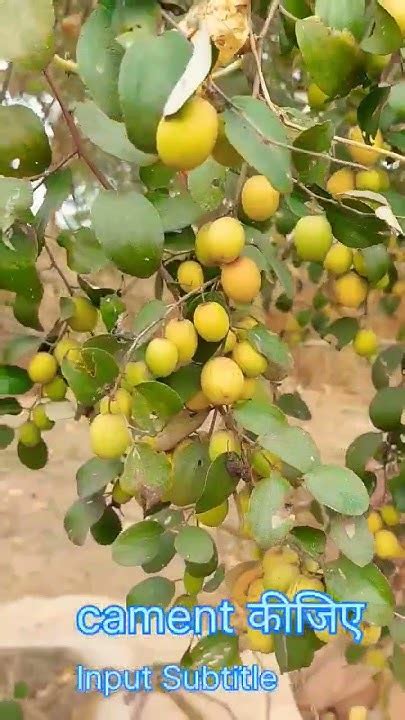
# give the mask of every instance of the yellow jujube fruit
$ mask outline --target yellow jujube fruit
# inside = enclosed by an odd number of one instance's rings
[[[62,338],[56,345],[54,349],[53,353],[59,365],[61,365],[63,360],[66,356],[70,357],[76,355],[80,352],[80,346],[78,342],[73,339],[69,338]]]
[[[218,117],[216,109],[206,100],[199,96],[193,96],[175,115],[160,119],[157,131],[156,140],[157,150],[160,160],[167,166],[179,170],[191,170],[202,164],[213,151],[218,136]]]
[[[100,414],[121,414],[128,418],[130,418],[132,414],[133,399],[130,393],[123,388],[118,388],[113,397],[105,396],[100,402]]]
[[[371,625],[363,623],[361,626],[361,629],[363,633],[363,636],[360,644],[364,647],[368,647],[377,643],[380,639],[382,630],[381,626],[375,625]]]
[[[90,300],[84,297],[74,297],[72,301],[74,305],[74,310],[72,316],[66,321],[71,329],[77,332],[90,332],[94,330],[98,320],[98,310],[91,304]]]
[[[378,193],[389,188],[389,177],[386,172],[375,169],[371,169],[369,170],[361,171],[356,174],[356,189],[361,190],[374,192]]]
[[[382,559],[395,559],[404,557],[405,553],[394,533],[388,530],[378,530],[374,537],[374,550],[376,555]]]
[[[403,37],[405,37],[405,6],[403,0],[379,0],[379,4],[393,17],[400,29]]]
[[[263,578],[257,578],[249,585],[247,595],[247,602],[258,602],[263,594],[265,589],[263,582]]]
[[[248,625],[247,632],[247,637],[249,649],[253,651],[258,652],[265,654],[269,654],[274,652],[274,638],[270,635],[266,635],[262,633],[258,630],[252,628]]]
[[[294,565],[299,566],[300,560],[298,553],[294,550],[288,547],[283,547],[279,546],[277,547],[272,547],[265,552],[263,557],[262,564],[264,573],[269,572],[273,566],[279,563]]]
[[[177,280],[182,290],[187,293],[198,290],[201,288],[204,282],[204,277],[201,265],[194,261],[190,260],[181,263],[178,268],[177,273]]]
[[[174,343],[177,348],[179,360],[182,363],[187,363],[191,361],[197,349],[198,341],[197,333],[192,322],[188,320],[177,320],[173,319],[166,324],[165,331],[165,337],[169,340]]]
[[[362,329],[357,332],[353,342],[353,347],[357,355],[368,358],[373,356],[377,352],[378,346],[378,339],[376,334],[372,330]]]
[[[380,510],[381,517],[385,524],[389,526],[395,526],[399,524],[401,519],[401,515],[394,505],[390,504],[385,504]]]
[[[53,401],[60,401],[64,399],[66,395],[67,389],[67,385],[61,376],[57,376],[52,380],[48,383],[43,386],[43,394]]]
[[[148,381],[152,379],[153,377],[144,361],[131,361],[126,364],[124,370],[124,378],[129,387],[135,387],[140,384]]]
[[[303,574],[300,574],[290,587],[287,593],[288,597],[292,599],[298,592],[307,590],[311,590],[319,592],[324,592],[324,586],[321,580],[317,578],[307,576]]]
[[[114,414],[99,414],[93,421],[90,427],[90,435],[91,447],[94,454],[102,459],[118,459],[126,452],[131,443],[131,436],[127,426],[126,418],[122,415]]]
[[[118,505],[122,505],[127,503],[131,500],[133,496],[128,493],[124,491],[120,485],[118,480],[113,487],[112,496],[112,501]]]
[[[221,454],[232,452],[239,454],[241,453],[241,448],[239,440],[236,434],[230,431],[224,430],[219,430],[221,431],[214,432],[209,443],[209,457],[212,462]]]
[[[207,240],[208,236],[208,231],[210,227],[211,223],[206,223],[199,229],[196,235],[195,244],[195,252],[198,262],[207,267],[211,267],[215,264],[212,259],[209,252],[209,248]]]
[[[239,257],[245,245],[245,232],[242,224],[236,218],[230,217],[221,217],[211,223],[207,231],[206,242],[207,253],[214,264],[220,265],[233,262]]]
[[[272,217],[278,209],[280,201],[280,193],[275,190],[267,178],[262,175],[256,175],[249,178],[244,184],[241,195],[241,201],[243,210],[246,216],[250,219],[259,222],[265,221]]]
[[[287,563],[280,559],[279,561],[270,565],[264,573],[264,585],[266,590],[275,590],[284,593],[290,588],[297,579],[299,574],[299,569],[297,564]]]
[[[358,250],[356,250],[353,254],[353,263],[355,270],[356,268],[357,273],[363,277],[367,277],[367,270],[365,260],[362,253]]]
[[[243,388],[244,379],[242,372],[237,364],[229,358],[225,357],[217,357],[210,360],[204,365],[201,376],[201,386],[205,396],[208,398],[213,405],[230,405],[240,399]]]
[[[206,303],[201,303],[195,310],[193,317],[193,323],[198,335],[208,342],[219,342],[225,338],[229,330],[229,317],[227,312],[223,306],[216,302],[210,302]]]
[[[39,430],[45,431],[49,430],[53,428],[55,423],[47,417],[45,406],[43,405],[38,405],[32,410],[31,417],[32,422],[36,425]]]
[[[266,358],[258,352],[252,346],[246,339],[237,343],[233,351],[232,356],[233,360],[237,363],[246,377],[250,378],[254,378],[264,373],[267,368],[268,363]]]
[[[30,378],[33,383],[45,384],[50,382],[55,376],[58,368],[56,360],[54,356],[46,352],[37,352],[31,359],[28,366],[27,371]]]
[[[379,513],[375,511],[371,511],[367,518],[367,523],[369,531],[373,534],[382,529],[383,525],[382,519]]]
[[[387,667],[388,663],[384,653],[381,649],[377,648],[371,648],[367,650],[362,658],[362,662],[367,666],[373,669],[378,670],[382,670]]]
[[[358,308],[366,299],[368,290],[368,286],[366,281],[353,272],[350,272],[336,279],[335,284],[335,296],[338,303],[346,307],[353,308]]]
[[[192,576],[189,572],[185,571],[183,577],[183,581],[184,587],[187,593],[192,596],[196,596],[201,590],[203,586],[204,582],[204,578],[202,576],[201,578]]]
[[[309,84],[307,91],[308,103],[311,108],[316,110],[321,109],[325,106],[329,99],[329,97],[313,82]]]
[[[231,144],[228,139],[225,132],[225,123],[222,113],[218,118],[218,136],[211,156],[220,164],[226,167],[237,169],[241,166],[243,160],[239,154]]]
[[[260,292],[261,284],[261,274],[256,264],[251,258],[242,256],[232,263],[223,266],[221,273],[221,282],[223,290],[229,299],[235,302],[244,304],[252,302]]]
[[[304,261],[317,262],[323,262],[332,244],[333,240],[332,228],[326,217],[322,215],[309,215],[299,219],[293,231],[293,241],[299,258]]]
[[[384,141],[381,131],[379,129],[370,146],[365,141],[362,132],[359,126],[355,126],[349,129],[348,139],[356,142],[362,144],[364,148],[351,145],[347,146],[348,151],[354,161],[362,165],[370,167],[376,164],[381,154],[377,152],[372,148],[382,149]]]
[[[210,401],[206,397],[202,391],[199,391],[191,398],[185,403],[186,407],[193,412],[197,412],[202,411],[210,407]]]
[[[251,465],[253,470],[261,477],[268,477],[270,473],[274,468],[281,469],[282,463],[279,457],[266,450],[260,449],[253,450],[251,457]]]
[[[257,326],[258,322],[255,317],[249,316],[248,316],[236,321],[235,328],[234,328],[238,339],[241,340],[245,339],[248,331],[254,327]]]
[[[40,443],[41,439],[41,435],[40,430],[34,422],[30,421],[27,421],[18,428],[18,442],[27,447],[35,447]]]
[[[340,275],[346,273],[351,267],[353,258],[353,254],[352,250],[339,242],[334,243],[326,255],[323,265],[325,269],[332,273],[334,275]]]
[[[236,344],[237,340],[236,334],[231,330],[230,329],[225,339],[225,342],[223,350],[224,354],[228,354],[229,353],[233,350]]]
[[[145,355],[145,361],[150,371],[157,377],[168,377],[175,369],[179,359],[177,347],[173,342],[165,338],[155,338],[148,344]]]
[[[368,709],[364,706],[354,706],[350,708],[350,709],[348,717],[348,720],[367,720],[368,714]]]
[[[349,193],[355,189],[355,177],[353,171],[347,168],[342,168],[331,175],[327,181],[326,188],[330,194],[335,196],[344,193]]]
[[[228,513],[229,506],[228,505],[228,500],[226,500],[220,505],[205,512],[197,513],[196,516],[197,520],[204,525],[208,527],[216,527],[220,526],[225,519]]]
[[[257,383],[257,378],[252,378],[244,377],[244,383],[242,393],[240,399],[245,400],[252,399],[256,391]]]

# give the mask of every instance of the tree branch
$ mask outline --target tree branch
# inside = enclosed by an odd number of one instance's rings
[[[63,272],[58,265],[54,256],[45,238],[43,238],[43,244],[46,252],[50,260],[52,266],[58,274],[66,287],[69,294],[72,296],[74,295],[72,288],[69,283],[69,282]]]

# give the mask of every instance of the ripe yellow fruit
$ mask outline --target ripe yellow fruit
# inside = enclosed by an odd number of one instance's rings
[[[211,223],[206,223],[199,229],[196,235],[195,244],[195,252],[198,262],[207,267],[211,267],[215,264],[212,259],[210,255],[208,246],[207,241],[208,233]]]
[[[235,331],[238,339],[241,340],[245,339],[248,330],[249,330],[256,326],[258,322],[254,317],[250,316],[246,316],[236,322]]]
[[[260,292],[261,284],[261,274],[255,262],[250,257],[241,257],[232,263],[223,266],[221,273],[221,285],[227,297],[237,303],[243,304],[252,302]]]
[[[243,386],[244,380],[242,372],[237,364],[229,358],[225,357],[217,357],[210,360],[204,365],[201,376],[201,386],[204,394],[210,401],[214,405],[230,405],[239,399],[243,390]]]
[[[280,201],[280,192],[276,191],[266,177],[262,175],[256,175],[247,179],[243,187],[241,195],[241,201],[243,210],[246,216],[250,219],[258,222],[265,221],[272,217],[278,209]]]
[[[198,594],[201,590],[203,586],[204,582],[204,578],[202,576],[201,578],[192,576],[189,572],[185,571],[183,577],[183,582],[186,592],[190,595],[194,596]]]
[[[338,278],[335,282],[335,296],[338,303],[346,307],[353,308],[358,308],[366,299],[368,290],[368,286],[366,281],[353,272],[350,272]]]
[[[391,55],[373,55],[366,53],[366,69],[369,76],[374,77],[381,75],[382,71],[386,68],[389,63],[391,59]]]
[[[177,280],[182,290],[187,293],[192,291],[199,290],[202,286],[204,282],[204,277],[202,268],[200,264],[194,261],[189,260],[181,263],[178,268],[177,273]]]
[[[369,513],[367,519],[367,523],[369,531],[373,534],[382,529],[383,525],[382,519],[379,513],[375,511]]]
[[[231,144],[228,139],[225,132],[225,122],[223,116],[219,114],[218,134],[216,142],[211,156],[220,164],[226,167],[237,169],[240,167],[243,161],[240,155]]]
[[[326,644],[331,642],[336,639],[339,635],[343,635],[340,628],[338,628],[338,632],[335,634],[331,634],[327,629],[319,631],[314,631],[314,633],[318,639],[322,642]]]
[[[258,602],[263,594],[265,590],[263,582],[263,578],[258,578],[252,582],[249,586],[247,594],[247,602]]]
[[[91,447],[94,454],[102,459],[118,459],[126,452],[131,443],[131,436],[127,426],[126,418],[122,415],[114,414],[99,414],[93,421],[90,427],[90,435]]]
[[[100,413],[104,415],[107,414],[121,414],[128,418],[130,418],[132,414],[133,399],[130,393],[123,388],[118,388],[113,397],[105,396],[100,402]]]
[[[368,709],[364,706],[354,706],[349,710],[348,720],[367,720],[368,713]]]
[[[376,648],[372,648],[367,650],[364,655],[362,661],[365,665],[373,669],[378,670],[382,670],[387,667],[388,663],[384,653],[381,649]]]
[[[260,449],[255,449],[250,458],[252,469],[261,477],[268,477],[272,470],[277,469],[281,469],[282,463],[278,457],[269,451]]]
[[[264,588],[278,591],[284,593],[290,588],[297,579],[299,574],[299,570],[298,565],[284,562],[281,558],[278,562],[275,562],[268,567],[264,574]]]
[[[72,316],[66,321],[71,329],[77,332],[91,332],[96,326],[98,319],[98,311],[86,297],[76,297],[72,299],[74,306],[74,311]]]
[[[194,412],[198,412],[210,408],[210,401],[207,399],[202,391],[199,391],[191,398],[185,403],[186,407],[190,410]]]
[[[353,254],[353,264],[358,274],[364,277],[367,277],[367,270],[365,260],[362,253],[360,251],[356,250]]]
[[[288,547],[273,547],[266,551],[263,557],[262,564],[264,573],[270,572],[272,567],[280,563],[298,566],[300,561],[298,553],[294,550]]]
[[[80,352],[80,346],[78,342],[70,338],[65,337],[61,339],[56,345],[54,349],[53,353],[59,365],[61,365],[64,358],[68,355],[68,357],[76,355]]]
[[[383,290],[389,286],[390,280],[389,274],[387,273],[377,282],[376,283],[372,283],[372,287],[381,290]]]
[[[319,262],[323,262],[332,244],[333,240],[332,228],[324,215],[309,215],[299,219],[293,231],[293,241],[300,259],[304,261]]]
[[[27,370],[29,376],[33,383],[38,383],[42,384],[49,383],[55,376],[58,368],[56,360],[54,356],[46,352],[38,352],[30,360]]]
[[[177,348],[178,352],[179,362],[184,363],[190,362],[196,352],[198,343],[198,335],[192,322],[188,320],[177,320],[173,319],[166,324],[165,331],[165,337],[172,342]]]
[[[193,317],[194,326],[197,331],[198,335],[208,342],[218,342],[224,339],[229,330],[229,317],[227,312],[223,306],[216,302],[209,302],[207,303],[201,303],[195,310]]]
[[[239,257],[245,245],[245,232],[242,224],[236,218],[230,217],[221,217],[211,223],[207,231],[206,242],[207,253],[214,264],[221,264],[231,263]]]
[[[371,145],[366,144],[361,130],[359,126],[355,126],[349,129],[348,139],[364,145],[364,148],[350,145],[347,148],[349,153],[354,161],[365,166],[370,167],[376,164],[380,156],[381,155],[372,148],[382,149],[384,141],[381,131],[379,129]]]
[[[200,513],[196,513],[197,520],[204,525],[211,527],[216,527],[220,526],[225,519],[228,513],[229,506],[228,505],[228,500],[226,500],[218,506],[207,511]]]
[[[372,330],[362,329],[357,332],[353,342],[353,347],[356,353],[361,357],[372,357],[377,352],[378,346],[378,339],[376,334]]]
[[[293,598],[298,592],[307,590],[311,590],[319,592],[324,592],[324,586],[321,580],[317,578],[307,576],[303,574],[300,574],[295,581],[288,590],[287,594],[289,598]]]
[[[374,550],[376,555],[382,559],[397,559],[405,556],[405,552],[402,548],[397,538],[394,533],[388,530],[378,530],[374,537]]]
[[[233,360],[237,363],[246,377],[250,378],[254,378],[264,373],[267,368],[268,363],[266,358],[258,352],[252,346],[246,339],[237,343],[233,351],[232,356]]]
[[[40,443],[41,439],[41,435],[40,430],[36,424],[31,421],[27,421],[21,425],[18,429],[18,442],[27,447],[35,447]]]
[[[405,7],[402,0],[379,0],[379,4],[393,17],[400,29],[403,37],[405,37]]]
[[[372,191],[377,193],[388,189],[390,183],[388,174],[383,171],[373,169],[358,172],[356,176],[356,188],[359,190]]]
[[[325,269],[332,273],[334,275],[340,275],[346,273],[351,267],[353,258],[353,254],[352,250],[339,242],[334,243],[326,255],[323,265]]]
[[[241,453],[241,448],[239,440],[236,434],[230,431],[224,430],[219,430],[221,431],[214,432],[209,443],[209,457],[212,462],[221,454],[232,452],[239,454]]]
[[[355,189],[355,177],[353,171],[347,168],[342,168],[331,175],[328,180],[326,186],[327,191],[332,195],[336,196],[343,193],[349,193]]]
[[[129,387],[135,387],[141,383],[149,381],[153,377],[144,361],[137,361],[135,362],[130,362],[125,365],[124,372],[124,378]]]
[[[67,385],[61,376],[57,376],[52,380],[48,383],[43,386],[43,394],[53,401],[60,401],[64,399],[66,395],[67,389]]]
[[[244,377],[244,383],[242,393],[240,399],[243,400],[247,400],[252,399],[256,391],[257,383],[256,378],[250,378]]]
[[[156,140],[157,150],[160,160],[167,166],[179,170],[190,170],[199,166],[207,159],[214,149],[218,133],[218,116],[214,107],[206,100],[199,96],[195,96],[191,99],[174,115],[160,120],[157,131]]]
[[[330,98],[313,82],[309,84],[307,91],[308,103],[312,109],[322,109]]]
[[[400,280],[396,282],[395,283],[392,288],[392,294],[397,297],[402,298],[405,294],[405,280]]]
[[[388,504],[383,506],[380,510],[381,517],[385,524],[389,526],[394,526],[399,524],[401,519],[401,515],[399,511],[392,504]]]
[[[223,350],[224,354],[227,354],[231,352],[234,348],[236,344],[237,340],[236,334],[231,330],[230,329],[226,337],[224,346]]]
[[[155,338],[148,344],[145,355],[145,362],[150,371],[157,377],[168,377],[175,369],[179,359],[177,347],[173,342],[165,338]]]
[[[380,182],[380,186],[379,188],[380,192],[384,192],[390,189],[390,177],[388,173],[388,172],[383,169],[379,168],[377,171],[379,178]]]
[[[371,625],[363,623],[361,626],[361,629],[363,633],[363,636],[360,644],[364,647],[368,647],[377,643],[380,639],[382,630],[381,626],[375,625]]]
[[[133,496],[124,491],[120,484],[118,480],[113,487],[112,496],[112,501],[118,505],[122,505],[127,503],[131,500]]]
[[[31,417],[32,422],[36,425],[39,430],[46,431],[52,429],[55,423],[49,419],[46,413],[45,405],[38,405],[32,410]]]
[[[247,632],[247,637],[249,649],[255,652],[259,652],[265,654],[269,654],[274,652],[274,638],[270,635],[266,635],[262,633],[258,630],[252,628],[248,625]]]

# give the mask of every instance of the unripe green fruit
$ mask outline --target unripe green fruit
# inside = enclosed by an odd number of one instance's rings
[[[41,434],[39,429],[34,422],[28,421],[21,425],[18,431],[18,439],[21,444],[27,447],[35,447],[40,443],[41,439]]]

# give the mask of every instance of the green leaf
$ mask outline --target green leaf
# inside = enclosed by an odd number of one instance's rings
[[[387,272],[391,264],[390,256],[385,245],[381,244],[365,248],[361,253],[364,260],[367,277],[370,282],[374,283],[379,281]]]
[[[226,168],[219,164],[214,159],[210,157],[201,165],[188,173],[188,188],[192,198],[199,206],[203,212],[209,212],[215,210],[223,201],[225,194],[225,183],[227,175]]]
[[[207,563],[212,557],[214,553],[214,546],[213,541],[209,533],[205,530],[201,528],[193,526],[186,526],[181,529],[178,534],[175,541],[175,547],[179,555],[185,560],[193,563],[202,564]]]
[[[354,42],[353,44],[345,33],[330,29],[318,18],[314,16],[298,20],[295,26],[298,44],[308,71],[311,77],[321,90],[330,98],[347,95],[350,91],[360,83],[363,77],[362,60],[361,52]]]
[[[35,216],[35,224],[38,235],[44,233],[47,225],[52,216],[61,206],[66,199],[72,192],[73,183],[72,174],[70,168],[62,168],[46,178],[44,185],[46,188],[46,196],[41,206]]]
[[[225,110],[224,115],[226,136],[231,144],[243,158],[259,172],[267,177],[275,189],[283,193],[291,191],[292,187],[291,164],[290,151],[284,146],[289,143],[284,127],[278,118],[263,102],[251,97],[235,96],[232,100],[232,108]]]
[[[355,564],[362,567],[372,562],[374,551],[374,539],[368,528],[367,522],[364,516],[349,518],[336,516],[331,519],[330,536],[342,553]]]
[[[188,573],[194,577],[199,578],[206,578],[210,576],[217,569],[218,565],[218,554],[216,548],[214,544],[214,553],[211,559],[206,563],[185,562],[185,568]]]
[[[80,546],[84,545],[91,526],[98,522],[102,516],[105,508],[103,499],[99,497],[92,498],[80,499],[73,503],[67,512],[64,519],[64,527],[70,541],[74,544]]]
[[[369,506],[369,497],[364,484],[358,476],[349,469],[333,465],[320,465],[304,475],[304,481],[308,490],[318,502],[342,514],[351,516],[361,515],[366,512]]]
[[[370,460],[374,458],[376,454],[382,445],[383,439],[382,433],[368,432],[359,436],[351,443],[346,452],[346,459],[345,457],[346,466],[363,479],[367,476],[367,465]]]
[[[189,400],[201,389],[200,383],[201,371],[202,369],[199,365],[191,364],[183,367],[164,380],[179,396],[184,404]]]
[[[237,635],[232,636],[226,634],[218,633],[216,634],[207,636],[200,640],[190,653],[192,667],[197,668],[204,665],[210,669],[218,671],[225,667],[230,667],[240,663],[239,654],[239,640]]]
[[[19,415],[23,409],[17,399],[12,397],[0,398],[0,415]]]
[[[119,371],[118,365],[112,356],[107,352],[101,349],[85,347],[81,351],[80,361],[77,363],[72,362],[67,355],[63,360],[61,368],[62,372],[77,400],[85,406],[92,406],[104,395],[106,390],[117,378]]]
[[[167,305],[160,300],[154,299],[146,302],[140,309],[135,318],[133,325],[133,331],[135,336],[137,336],[144,331],[151,325],[163,319],[167,311]],[[151,335],[149,336],[145,334],[145,342],[156,332],[156,324],[151,331]]]
[[[126,310],[126,306],[122,299],[116,294],[103,297],[100,302],[100,313],[107,330],[110,332],[114,330],[120,318]]]
[[[307,405],[298,392],[288,393],[279,396],[276,402],[278,407],[285,413],[290,416],[303,420],[310,420],[312,416],[310,411]]]
[[[276,455],[284,462],[303,473],[305,473],[309,471],[320,463],[319,452],[310,435],[300,428],[286,426],[284,425],[260,437],[258,441],[263,448],[268,450]]]
[[[326,121],[309,128],[300,133],[294,141],[294,147],[318,153],[329,153],[334,133],[334,129],[331,121]],[[312,184],[323,185],[330,165],[330,160],[315,157],[311,155],[298,152],[293,152],[292,156],[294,164],[303,182],[310,185]]]
[[[201,513],[216,507],[223,503],[234,491],[239,481],[239,478],[235,478],[229,473],[227,465],[230,459],[231,453],[225,453],[218,456],[210,466],[207,474],[203,491],[196,504],[195,509],[197,513]]]
[[[195,440],[174,452],[173,457],[172,484],[170,491],[170,499],[173,504],[182,507],[195,503],[201,495],[204,487],[207,471],[210,463],[209,459],[207,446],[199,440]]]
[[[359,663],[365,655],[366,649],[365,647],[353,644],[348,646],[345,651],[345,656],[346,660],[349,665],[353,665]]]
[[[35,264],[38,252],[37,243],[31,234],[26,234],[20,231],[14,231],[12,236],[7,238],[7,242],[0,240],[0,288],[17,294],[14,303],[14,315],[21,324],[42,330],[38,317],[38,310],[43,294],[43,290]]]
[[[153,164],[140,168],[139,176],[142,182],[148,190],[162,190],[167,189],[176,173],[174,169],[168,167],[159,161],[158,161]]]
[[[127,137],[125,126],[124,124],[111,119],[92,101],[87,101],[77,104],[75,111],[75,118],[82,132],[92,143],[105,152],[126,162],[134,164],[141,167],[150,165],[156,161],[156,156],[151,154],[146,154],[134,147]]]
[[[14,683],[13,696],[14,699],[24,699],[28,698],[30,691],[29,686],[23,681],[18,681]]]
[[[15,63],[29,70],[42,70],[52,58],[54,51],[53,29],[55,20],[52,0],[21,0],[17,3],[13,0],[2,0],[0,7],[0,57],[4,60]]]
[[[202,212],[201,208],[194,200],[189,192],[183,189],[175,190],[173,195],[163,191],[155,191],[148,194],[147,198],[155,208],[159,214],[164,232],[173,232],[184,228],[192,224],[201,216]]]
[[[93,538],[97,544],[105,546],[112,544],[122,530],[122,523],[116,511],[110,506],[105,509],[103,514],[99,520],[91,527],[90,531]]]
[[[316,558],[324,554],[326,543],[326,536],[323,531],[309,526],[299,526],[291,529],[291,535],[300,548],[311,556]]]
[[[257,435],[261,435],[267,432],[277,432],[282,428],[287,426],[287,422],[283,413],[267,398],[253,398],[244,402],[236,404],[233,409],[235,419],[244,429]]]
[[[167,608],[173,599],[175,592],[175,583],[168,579],[163,577],[155,577],[145,579],[133,587],[126,596],[126,604],[127,608],[131,606],[137,606],[139,605],[143,607],[156,606]]]
[[[338,205],[327,203],[323,203],[327,218],[331,225],[334,237],[348,247],[355,248],[365,248],[372,245],[377,245],[383,242],[387,235],[387,225],[376,217],[374,213],[370,213],[370,207],[362,201],[353,199],[346,199],[341,201]]]
[[[374,387],[378,390],[385,387],[390,387],[392,376],[399,372],[401,367],[401,364],[405,355],[405,344],[399,343],[384,349],[378,356],[374,362],[372,368],[372,380]]]
[[[13,442],[15,434],[14,429],[9,427],[5,425],[0,424],[0,449],[5,449]]]
[[[272,363],[285,370],[291,370],[293,361],[288,347],[279,337],[276,333],[270,331],[263,325],[258,324],[248,331],[245,338],[251,343],[256,350],[267,358]]]
[[[311,665],[314,658],[314,653],[318,646],[314,633],[307,630],[303,636],[295,636],[275,635],[274,639],[276,659],[280,669],[281,674],[298,670]]]
[[[177,113],[198,89],[202,85],[209,73],[212,66],[218,57],[219,52],[212,41],[207,26],[201,23],[197,28],[192,38],[193,48],[192,55],[182,75],[171,92],[165,104],[163,112],[164,117],[172,116]]]
[[[161,221],[158,213],[148,200],[141,195],[133,191],[124,192],[119,195],[113,191],[103,191],[97,197],[92,208],[92,221],[95,232],[107,255],[114,263],[119,270],[135,277],[146,278],[151,276],[159,266],[163,250],[164,238]]]
[[[156,556],[150,561],[141,566],[145,573],[153,573],[159,572],[169,564],[176,554],[174,543],[176,535],[172,532],[165,532],[159,536],[159,547]],[[157,519],[159,519],[157,514]]]
[[[0,717],[4,720],[24,720],[23,711],[19,703],[12,700],[2,700],[0,703]]]
[[[77,46],[76,53],[80,77],[96,103],[107,116],[120,121],[122,113],[118,93],[118,79],[121,61],[125,51],[115,39],[115,33],[111,26],[111,14],[104,7],[97,7],[91,14],[83,26]]]
[[[104,490],[106,486],[121,474],[123,466],[121,461],[117,460],[105,460],[94,457],[83,464],[78,470],[76,474],[77,490],[78,496],[82,498],[89,497]]]
[[[361,49],[368,53],[375,55],[379,54],[384,55],[394,52],[402,47],[402,36],[401,31],[394,19],[382,6],[376,3],[375,10],[373,16],[373,22],[371,26],[371,34],[363,39],[360,45]]]
[[[398,606],[395,610],[398,615],[394,615],[394,616],[389,626],[389,631],[392,638],[395,642],[401,645],[405,643],[405,624],[403,618],[405,611],[405,606]]]
[[[377,567],[373,564],[360,568],[348,559],[343,557],[326,564],[324,569],[327,591],[335,600],[346,602],[364,602],[369,604],[363,617],[370,622],[378,625],[385,625],[391,621],[394,602],[392,590],[387,580]]]
[[[377,87],[365,96],[361,102],[357,110],[357,115],[358,123],[362,131],[370,137],[375,137],[380,126],[380,120],[382,111],[390,95],[390,87]]]
[[[0,230],[6,232],[11,226],[16,218],[17,218],[31,207],[33,203],[33,192],[30,182],[23,180],[4,177],[0,179]]]
[[[247,517],[249,528],[255,540],[262,549],[266,549],[280,543],[286,536],[294,525],[293,521],[289,519],[281,520],[277,513],[284,505],[285,499],[291,489],[289,482],[277,472],[272,472],[269,477],[260,481],[253,489],[250,499]]]
[[[223,581],[225,576],[225,569],[223,565],[220,565],[214,573],[212,577],[205,583],[203,587],[203,591],[209,593],[214,592],[219,588]]]
[[[17,366],[9,365],[0,365],[0,396],[16,395],[20,395],[25,393],[33,387],[33,384],[27,373],[24,369]]]
[[[171,91],[182,74],[191,55],[192,49],[191,45],[181,33],[171,30],[157,37],[145,36],[138,36],[136,41],[128,48],[122,63],[119,79],[119,92],[124,119],[129,139],[136,147],[145,152],[153,154],[156,150],[156,135],[157,127],[162,115],[164,106]]]
[[[153,507],[159,504],[167,492],[170,481],[170,463],[165,453],[159,453],[152,449],[148,444],[137,443],[131,447],[126,459],[123,472],[120,481],[120,485],[123,490],[129,494],[135,496],[145,510],[149,510]]]
[[[70,269],[75,272],[81,274],[86,274],[96,272],[106,266],[109,262],[100,243],[94,233],[90,228],[81,228],[76,231],[64,231],[58,235],[57,240],[58,245],[64,248],[67,254],[67,263]]]
[[[394,644],[393,654],[389,661],[392,672],[395,679],[399,684],[404,691],[405,689],[405,652],[398,644]]]
[[[48,139],[42,122],[32,110],[22,105],[0,106],[0,174],[11,177],[21,178],[39,175],[49,167],[52,159],[52,155]]]
[[[159,551],[160,543],[160,537],[164,530],[159,523],[151,520],[146,520],[134,524],[120,534],[114,542],[112,546],[112,555],[113,559],[117,564],[125,566],[137,566],[152,561],[156,556]]]
[[[28,447],[18,442],[17,453],[20,461],[24,466],[33,471],[41,470],[45,467],[48,461],[48,447],[42,439],[35,447]]]
[[[401,463],[399,474],[389,480],[389,490],[392,496],[393,501],[396,507],[401,513],[405,512],[405,463]]]
[[[134,392],[133,417],[137,421],[139,393],[143,397],[146,402],[146,406],[142,403],[143,407],[153,421],[153,425],[156,431],[160,431],[174,415],[180,412],[183,407],[183,402],[175,390],[163,383],[156,381],[150,381],[138,384]]]
[[[348,317],[343,317],[337,319],[327,326],[323,333],[323,337],[326,338],[330,335],[336,338],[336,349],[340,350],[354,340],[359,328],[359,323],[356,318]]]
[[[245,246],[241,254],[244,257],[249,257],[257,266],[261,272],[268,273],[268,264],[266,259],[264,255],[256,246],[252,245],[245,245]]]
[[[333,0],[316,0],[315,9],[315,15],[319,17],[328,27],[338,30],[349,30],[358,41],[362,38],[365,26],[365,0],[341,0],[338,4]]]
[[[393,430],[400,429],[401,425],[402,417],[405,407],[405,388],[386,387],[379,390],[371,402],[369,409],[369,413],[371,421],[376,428],[387,432]]]
[[[255,239],[255,243],[259,248],[265,257],[267,261],[270,271],[274,272],[288,298],[291,299],[294,295],[294,281],[291,273],[285,262],[279,259],[276,249],[270,242],[267,237],[263,237],[261,240]]]

